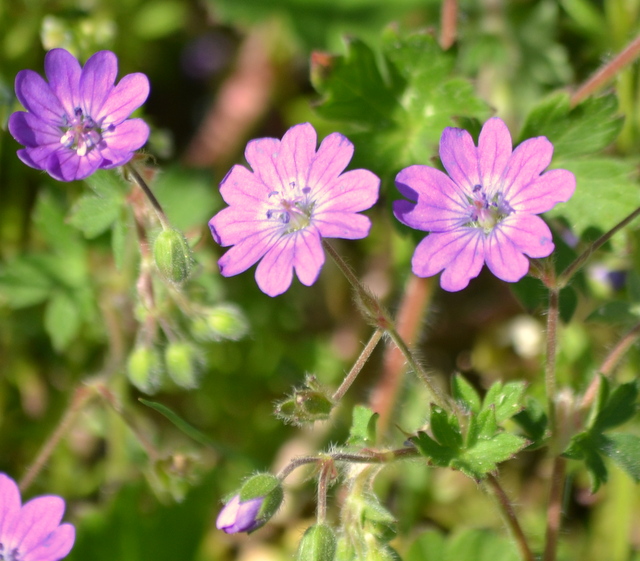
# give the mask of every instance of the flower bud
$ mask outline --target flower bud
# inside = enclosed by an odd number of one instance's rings
[[[162,370],[162,366],[160,358],[155,349],[144,346],[140,346],[133,350],[128,359],[127,364],[127,376],[130,382],[141,391],[148,394],[153,394],[158,388],[160,384],[160,378]]]
[[[193,322],[191,330],[195,338],[201,340],[211,340],[215,341],[226,340],[236,341],[245,336],[248,330],[248,324],[241,310],[234,306],[227,304],[211,307],[206,311],[204,315],[198,318]]]
[[[192,264],[192,260],[191,251],[187,241],[184,236],[180,231],[173,229],[166,229],[159,233],[154,243],[153,252],[156,265],[163,277],[171,282],[178,284],[186,280],[189,276]]]
[[[286,422],[297,425],[305,423],[328,419],[329,416],[335,404],[327,389],[323,388],[317,381],[315,376],[307,376],[304,388],[294,389],[293,394],[276,404],[276,415]]]
[[[306,530],[299,544],[295,559],[297,561],[334,561],[336,550],[336,538],[332,529],[327,524],[316,524]]]
[[[382,542],[387,542],[393,539],[397,532],[397,522],[394,516],[384,507],[380,503],[376,496],[371,494],[368,494],[363,497],[361,509],[361,518],[363,522],[363,530],[373,535]]]
[[[275,513],[281,505],[283,498],[283,492],[280,480],[271,474],[258,474],[247,480],[241,488],[239,493],[235,495],[226,504],[218,516],[216,526],[227,533],[252,532],[264,525]]]
[[[164,357],[167,371],[172,380],[178,385],[186,389],[191,389],[198,386],[198,375],[199,359],[197,349],[190,343],[183,341],[170,342],[165,349]]]

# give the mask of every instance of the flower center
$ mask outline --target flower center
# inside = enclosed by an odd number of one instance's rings
[[[70,120],[66,113],[63,117],[63,122],[62,129],[64,133],[60,139],[61,144],[66,147],[76,151],[79,156],[84,156],[97,146],[102,142],[101,127],[89,115],[85,115],[82,109],[78,107],[74,110],[74,115]]]
[[[482,228],[486,234],[490,233],[495,226],[514,211],[504,198],[503,194],[499,192],[489,198],[485,190],[482,185],[475,185],[473,188],[473,193],[471,197],[467,197],[468,201],[469,221],[464,225],[471,227]]]
[[[0,543],[0,561],[20,561],[20,556],[18,552],[17,548],[9,550],[5,550],[4,544]]]
[[[277,221],[285,225],[284,233],[288,234],[306,228],[310,223],[315,203],[309,198],[310,188],[298,186],[294,180],[281,191],[273,191],[268,195],[270,203],[274,202],[274,206],[268,209],[266,213],[267,219]]]

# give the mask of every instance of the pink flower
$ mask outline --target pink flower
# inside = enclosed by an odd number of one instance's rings
[[[233,246],[218,262],[222,276],[231,276],[241,273],[260,260],[255,275],[259,288],[270,297],[286,292],[291,284],[294,270],[302,283],[308,286],[314,283],[324,262],[324,254],[321,242],[322,237],[333,238],[358,239],[368,236],[370,220],[357,212],[370,208],[377,200],[380,180],[373,173],[362,169],[342,173],[352,157],[354,145],[338,132],[326,136],[316,153],[317,135],[312,126],[307,123],[291,127],[282,139],[264,138],[250,141],[244,154],[253,171],[239,165],[234,166],[221,183],[220,191],[224,200],[230,205],[212,218],[209,224],[215,241],[223,246]]]
[[[575,177],[570,171],[559,169],[543,172],[551,162],[553,146],[545,136],[526,140],[513,151],[510,133],[502,120],[494,117],[486,122],[481,131],[477,148],[467,130],[447,127],[443,132],[440,144],[440,158],[449,176],[429,166],[415,165],[402,170],[396,177],[396,186],[403,195],[411,200],[394,201],[394,215],[411,228],[432,232],[418,244],[412,259],[412,271],[420,277],[432,276],[444,270],[439,283],[447,291],[457,291],[466,287],[471,279],[477,276],[485,262],[493,274],[505,281],[516,282],[528,272],[529,262],[525,255],[534,258],[548,257],[554,250],[551,232],[545,222],[536,215],[551,210],[558,202],[566,202],[575,192]]]
[[[65,557],[72,548],[75,538],[75,529],[70,523],[60,524],[61,519],[64,512],[65,502],[58,496],[42,496],[33,499],[21,506],[20,492],[15,482],[4,474],[0,474],[0,559],[7,561],[57,561]]]
[[[146,143],[150,129],[142,119],[128,119],[132,112],[143,104],[149,93],[148,77],[140,73],[128,74],[114,86],[118,68],[116,55],[109,51],[101,51],[90,57],[84,67],[66,50],[57,48],[47,52],[44,65],[48,83],[33,70],[21,70],[16,77],[15,86],[17,98],[27,110],[13,113],[8,124],[10,132],[19,143],[26,147],[17,151],[20,160],[31,167],[46,171],[61,182],[83,179],[101,168],[111,168],[125,164],[133,157],[133,152]]]

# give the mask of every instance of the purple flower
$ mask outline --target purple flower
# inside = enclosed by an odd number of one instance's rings
[[[15,482],[4,474],[0,474],[0,559],[6,561],[56,561],[65,557],[72,548],[75,538],[75,531],[73,526],[67,523],[59,525],[66,505],[58,496],[43,496],[35,498],[21,506],[20,492]]]
[[[282,139],[264,138],[250,141],[244,154],[253,171],[238,165],[234,166],[221,183],[220,190],[223,198],[230,205],[213,217],[209,223],[214,239],[222,246],[234,245],[218,262],[222,276],[232,276],[244,271],[260,260],[255,275],[259,288],[271,297],[286,292],[292,281],[294,269],[301,282],[308,286],[314,283],[324,262],[321,237],[355,239],[367,237],[371,221],[357,212],[370,208],[377,200],[380,180],[373,173],[362,169],[342,173],[352,157],[353,145],[347,138],[337,132],[326,136],[316,153],[317,137],[314,127],[306,123],[289,128]]]
[[[17,152],[20,159],[29,166],[46,171],[54,178],[63,181],[83,179],[100,168],[110,168],[122,165],[131,159],[133,152],[145,144],[149,134],[149,127],[142,119],[128,119],[129,115],[144,103],[149,94],[149,81],[143,73],[127,74],[118,84],[114,85],[118,67],[116,55],[109,51],[101,51],[91,56],[83,68],[68,51],[58,48],[48,52],[45,58],[45,71],[49,83],[33,70],[21,70],[16,77],[15,88],[18,99],[27,110],[13,113],[9,120],[9,129],[14,138],[25,147]]]
[[[413,228],[431,232],[416,248],[412,261],[412,272],[424,278],[444,270],[439,283],[446,291],[457,291],[466,287],[470,279],[476,277],[485,263],[496,276],[508,282],[518,281],[528,272],[529,262],[525,256],[540,258],[550,255],[554,249],[551,231],[537,214],[550,210],[559,202],[566,202],[575,191],[575,177],[571,172],[559,169],[543,172],[552,160],[553,146],[545,136],[528,139],[512,151],[511,136],[504,122],[494,117],[486,122],[481,131],[477,148],[467,131],[455,128],[445,128],[440,141],[440,158],[449,176],[438,170],[424,165],[414,165],[403,170],[396,176],[396,184],[401,193],[413,202],[403,200],[394,202],[394,215],[403,223]]]
[[[257,497],[240,503],[240,495],[235,495],[223,508],[219,514],[216,523],[216,527],[227,533],[251,532],[264,524],[264,521],[259,517],[259,513],[265,497]]]

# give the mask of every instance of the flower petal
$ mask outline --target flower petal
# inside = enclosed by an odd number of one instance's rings
[[[493,195],[491,187],[497,187],[503,171],[507,164],[512,153],[512,141],[510,133],[505,123],[497,117],[494,117],[485,122],[480,134],[478,144],[478,158],[481,184],[489,191],[488,196]]]
[[[98,121],[98,114],[109,94],[113,88],[118,69],[117,58],[115,54],[109,51],[99,51],[90,57],[82,70],[79,86],[79,90],[80,98],[85,114],[91,116],[94,121]]]
[[[99,109],[96,115],[91,114],[95,121],[100,122],[104,128],[121,123],[130,116],[132,112],[138,108],[145,102],[148,97],[150,89],[148,78],[143,73],[133,73],[124,76],[116,86],[108,92],[108,95]]]
[[[21,502],[20,493],[17,484],[9,477],[3,473],[0,473],[0,536],[4,538],[10,534],[13,530],[19,514],[21,506]]]
[[[75,528],[70,524],[62,524],[50,534],[41,542],[29,551],[23,552],[23,561],[56,561],[67,556],[72,548],[75,541]]]
[[[366,216],[350,212],[328,212],[314,215],[313,219],[313,223],[318,229],[321,236],[327,238],[360,239],[366,237],[370,231],[371,223],[370,219]]]
[[[317,135],[315,129],[308,123],[304,123],[292,127],[285,133],[280,143],[280,148],[277,154],[273,156],[275,165],[282,183],[286,188],[298,186],[306,187],[309,169],[314,157],[317,144]]]
[[[33,71],[29,70],[22,70],[17,74],[15,82],[15,89],[17,97],[21,104],[30,112],[41,119],[56,125],[62,124],[65,111],[62,105],[55,94],[47,83],[40,75]]]
[[[380,179],[370,171],[363,169],[348,171],[320,187],[318,191],[314,190],[312,194],[317,212],[338,211],[344,211],[357,212],[368,209],[375,204],[378,198]]]
[[[481,183],[479,172],[478,156],[476,147],[470,134],[465,130],[451,127],[447,127],[442,133],[439,152],[442,163],[452,180],[466,192],[471,193],[474,186]]]
[[[268,202],[269,195],[272,191],[271,187],[266,185],[253,173],[243,166],[235,164],[222,181],[220,185],[220,193],[225,202],[230,205],[251,205],[252,209],[257,205],[263,205]]]
[[[311,164],[308,175],[308,186],[312,188],[316,193],[316,189],[320,192],[324,186],[329,184],[342,173],[349,163],[353,155],[354,149],[353,145],[346,137],[339,133],[332,133],[323,140]]]
[[[511,204],[511,199],[531,182],[537,179],[540,174],[547,168],[551,161],[553,150],[553,146],[549,140],[545,137],[535,137],[522,142],[514,151],[503,172],[501,181],[504,198]]]
[[[54,145],[55,148],[62,148],[60,141],[61,136],[60,129],[49,122],[43,120],[31,113],[19,111],[14,113],[9,117],[8,126],[10,132],[17,142],[26,147],[37,147],[43,145]]]
[[[147,140],[150,132],[147,124],[141,119],[129,119],[116,126],[113,130],[104,132],[102,136],[103,142],[99,146],[100,153],[105,161],[103,168],[110,168],[122,165],[128,161],[132,156],[134,151],[143,146]]]
[[[549,256],[554,250],[554,245],[551,231],[545,222],[539,217],[534,215],[520,214],[515,213],[511,215],[503,220],[496,228],[501,230],[521,252],[533,258],[540,258]]]
[[[92,150],[84,156],[78,156],[77,152],[66,148],[64,151],[57,150],[51,154],[46,163],[46,171],[56,179],[63,181],[71,181],[84,179],[96,171],[104,161],[98,150]]]
[[[493,274],[499,278],[508,282],[515,282],[521,279],[528,272],[529,266],[529,262],[520,249],[508,235],[513,232],[513,228],[505,227],[501,224],[494,228],[487,238],[485,246],[485,258],[487,265]]]
[[[530,182],[523,185],[518,189],[515,185],[511,190],[509,204],[514,210],[534,214],[538,214],[550,210],[558,203],[568,201],[574,193],[576,186],[576,179],[572,172],[561,169],[555,169],[544,173]]]
[[[272,229],[255,232],[251,232],[248,236],[245,230],[245,236],[242,240],[237,242],[218,260],[218,264],[221,274],[226,277],[235,275],[243,272],[252,266],[266,254],[270,250],[273,245],[277,244],[281,234]]]
[[[448,291],[459,291],[467,286],[471,278],[476,278],[482,267],[484,260],[483,234],[480,229],[468,228],[460,228],[450,232],[432,233],[420,242],[416,248],[412,260],[412,270],[417,276],[426,277],[434,275],[444,269],[440,282],[442,288]]]
[[[10,550],[15,547],[24,552],[30,551],[42,543],[59,525],[63,515],[65,507],[64,501],[59,496],[41,496],[29,501],[22,507],[15,526],[13,534],[8,541]]]
[[[434,168],[422,165],[416,165],[403,169],[396,177],[396,185],[401,193],[418,202],[414,205],[406,201],[394,201],[394,213],[397,219],[410,227],[421,230],[440,232],[451,230],[460,226],[469,220],[468,203],[460,188],[445,174]]]
[[[280,140],[273,138],[262,138],[250,141],[245,150],[245,158],[250,165],[255,176],[273,191],[281,191],[283,184],[275,165],[275,159],[277,158],[280,148]]]
[[[44,63],[45,73],[47,77],[52,91],[56,95],[67,115],[73,116],[76,108],[80,106],[79,82],[82,70],[80,65],[74,56],[64,49],[60,48],[50,50],[46,55]]]
[[[306,228],[295,233],[294,248],[294,260],[293,262],[296,273],[301,283],[307,286],[312,285],[317,279],[325,260],[324,252],[322,247],[320,233],[314,228]]]
[[[291,284],[293,277],[293,273],[295,249],[295,236],[291,235],[281,237],[273,244],[257,266],[255,275],[256,281],[261,291],[268,295],[273,297],[283,293],[288,289]]]

